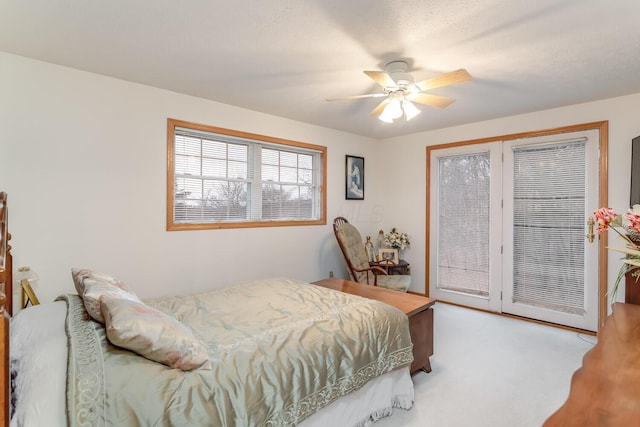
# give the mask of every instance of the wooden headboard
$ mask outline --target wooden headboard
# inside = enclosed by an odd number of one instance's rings
[[[2,369],[0,373],[0,421],[5,426],[9,426],[9,408],[10,396],[9,389],[10,385],[9,366],[9,318],[12,312],[12,302],[13,298],[12,289],[13,280],[12,275],[12,265],[11,248],[9,244],[10,236],[8,229],[7,196],[5,192],[0,192],[0,342],[2,346],[0,349],[0,359],[2,362]]]
[[[8,230],[8,220],[7,197],[6,192],[0,192],[0,292],[6,297],[4,304],[0,305],[0,309],[5,309],[10,316],[13,312],[12,307],[12,264],[11,247],[9,243],[11,236]]]

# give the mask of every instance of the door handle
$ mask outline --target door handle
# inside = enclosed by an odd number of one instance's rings
[[[589,243],[593,243],[595,237],[594,230],[595,221],[594,221],[593,217],[589,217],[587,221],[587,225],[588,231],[586,235],[585,236],[589,242]]]

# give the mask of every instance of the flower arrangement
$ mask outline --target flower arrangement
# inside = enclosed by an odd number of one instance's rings
[[[391,232],[384,235],[384,243],[391,248],[395,249],[402,250],[410,246],[409,237],[407,233],[401,233],[395,230],[397,228],[392,228]]]
[[[620,282],[627,272],[631,272],[634,277],[640,277],[640,205],[634,205],[632,209],[624,215],[624,219],[621,215],[616,214],[612,208],[600,208],[594,212],[597,226],[596,232],[602,232],[610,229],[616,232],[626,243],[626,247],[608,247],[608,249],[625,254],[624,262],[618,274],[612,293],[612,299],[615,298]]]

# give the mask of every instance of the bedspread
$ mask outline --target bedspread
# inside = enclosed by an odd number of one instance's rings
[[[126,350],[111,345],[106,338],[104,326],[87,318],[81,299],[73,295],[64,296],[68,306],[67,330],[70,338],[67,395],[70,425],[138,425],[277,426],[294,425],[340,397],[361,387],[374,377],[410,364],[413,358],[407,318],[401,311],[379,302],[288,279],[268,279],[192,295],[150,300],[145,302],[185,323],[208,348],[210,368],[185,372],[150,361]]]

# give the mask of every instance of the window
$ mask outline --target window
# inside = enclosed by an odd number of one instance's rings
[[[326,147],[169,119],[168,124],[168,135],[167,230],[176,230],[301,225],[326,225]]]

